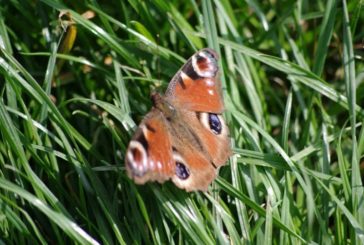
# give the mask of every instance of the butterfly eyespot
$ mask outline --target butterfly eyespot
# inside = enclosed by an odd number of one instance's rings
[[[210,113],[209,114],[209,126],[213,133],[217,135],[220,134],[221,134],[222,129],[222,125],[220,120],[218,116],[218,115]]]
[[[187,165],[182,157],[174,147],[173,148],[173,158],[175,162],[176,166],[175,171],[175,175],[181,180],[185,180],[189,178],[190,176],[190,171],[188,167],[185,165]]]
[[[176,173],[177,177],[181,179],[181,180],[185,180],[190,177],[190,172],[188,168],[183,164],[179,162],[176,162]]]
[[[215,77],[218,70],[218,67],[216,58],[214,54],[207,50],[203,50],[192,56],[192,65],[194,72],[196,72],[198,76],[205,78],[208,78]]]
[[[136,148],[132,149],[131,148],[131,153],[133,157],[133,160],[138,163],[140,163],[142,161],[143,157],[142,151],[141,153],[140,150]]]
[[[139,177],[144,175],[147,169],[147,154],[145,149],[141,143],[137,141],[131,141],[127,152],[126,161],[130,171],[132,172],[132,174]]]
[[[223,120],[222,116],[219,114],[209,113],[203,112],[199,112],[195,114],[203,126],[214,134],[217,135],[225,135],[226,132],[224,128],[226,127]]]

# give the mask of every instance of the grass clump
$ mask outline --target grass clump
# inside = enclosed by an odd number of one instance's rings
[[[339,1],[231,2],[223,0],[211,1],[121,1],[117,2],[22,1],[14,0],[2,4],[0,9],[0,230],[2,243],[82,243],[129,244],[133,243],[274,244],[364,244],[363,152],[364,148],[363,112],[364,97],[362,51],[363,30],[359,26],[363,22],[362,1]],[[127,145],[136,126],[151,107],[149,95],[152,90],[164,91],[169,80],[191,54],[207,46],[219,52],[227,120],[230,129],[234,154],[221,170],[216,181],[206,193],[185,193],[171,184],[136,186],[126,176],[123,162]]]

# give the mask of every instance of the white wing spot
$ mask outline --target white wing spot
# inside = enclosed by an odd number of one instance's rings
[[[211,79],[206,79],[205,82],[207,86],[211,87],[215,86],[215,82]]]
[[[191,80],[191,79],[187,74],[182,71],[180,73],[182,79],[185,80]]]
[[[138,169],[138,171],[143,172],[143,168],[146,169],[147,169],[147,155],[146,151],[141,143],[137,141],[133,140],[134,141],[131,141],[129,145],[129,149],[127,153],[127,157],[128,161],[132,166],[134,169]],[[133,153],[132,153],[134,149],[135,149],[140,152],[142,160],[142,164],[140,164],[135,161]]]

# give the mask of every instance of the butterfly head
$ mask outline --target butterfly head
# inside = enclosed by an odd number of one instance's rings
[[[161,111],[166,118],[166,119],[171,120],[175,118],[177,113],[176,108],[169,102],[168,102],[166,98],[158,93],[152,93],[151,97],[153,102],[154,107]]]

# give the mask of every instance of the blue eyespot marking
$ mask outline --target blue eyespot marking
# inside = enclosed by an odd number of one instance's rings
[[[176,174],[179,178],[183,180],[187,179],[190,175],[190,172],[188,168],[183,164],[177,161],[176,162]]]
[[[218,116],[216,114],[210,113],[209,114],[209,124],[210,128],[214,134],[219,135],[217,134],[221,134],[222,129],[222,125],[220,120]]]

